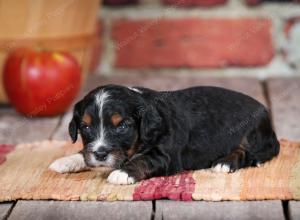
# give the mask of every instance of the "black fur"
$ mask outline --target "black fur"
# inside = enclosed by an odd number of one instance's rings
[[[100,128],[99,125],[102,120],[107,131],[108,146],[104,146],[105,151],[114,155],[119,160],[114,164],[114,168],[120,168],[138,181],[155,176],[169,175],[186,170],[192,170],[209,168],[219,163],[229,165],[231,173],[240,168],[258,165],[271,159],[279,153],[279,144],[271,124],[269,113],[264,106],[249,96],[240,93],[217,87],[195,87],[177,91],[167,92],[160,92],[144,88],[137,88],[140,92],[134,91],[122,86],[108,85],[96,89],[91,92],[79,103],[74,107],[74,116],[69,127],[71,138],[75,142],[77,138],[77,132],[79,128],[85,146],[84,153],[90,152],[89,144],[95,140]],[[109,93],[109,100],[105,105],[103,118],[99,118],[99,110],[97,106],[95,96],[104,91]],[[81,125],[81,118],[85,111],[93,117],[93,122],[88,129]],[[115,111],[121,114],[123,121],[117,126],[112,125],[108,119]],[[87,165],[89,165],[88,156],[85,156]],[[135,152],[129,156],[129,149]],[[122,126],[122,132],[120,132],[119,126]]]

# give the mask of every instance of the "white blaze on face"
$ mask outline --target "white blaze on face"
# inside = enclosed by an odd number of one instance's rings
[[[99,148],[99,147],[108,145],[107,144],[105,137],[106,139],[106,133],[103,122],[103,109],[105,104],[108,100],[109,96],[108,92],[106,92],[102,91],[101,93],[96,95],[96,102],[99,109],[100,127],[100,133],[97,138],[92,144],[92,149],[94,152],[100,149]]]

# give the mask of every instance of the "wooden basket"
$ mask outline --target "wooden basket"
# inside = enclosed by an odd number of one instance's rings
[[[51,50],[58,50],[67,51],[74,55],[82,67],[82,73],[85,77],[89,69],[93,46],[96,41],[98,36],[95,32],[96,22],[100,4],[100,0],[0,0],[0,89],[0,102],[3,103],[7,102],[6,96],[3,89],[2,79],[3,65],[8,54],[13,49],[26,46],[43,48]]]

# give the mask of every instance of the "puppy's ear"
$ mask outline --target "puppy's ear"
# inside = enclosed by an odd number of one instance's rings
[[[82,110],[82,101],[80,101],[76,103],[74,107],[72,120],[70,121],[69,126],[69,134],[71,138],[73,143],[75,143],[77,141],[79,125],[80,121],[80,118]]]
[[[151,105],[145,108],[140,112],[141,116],[140,129],[140,137],[143,142],[148,144],[155,143],[155,142],[159,137],[162,133],[164,128],[163,127],[163,120],[156,108]]]

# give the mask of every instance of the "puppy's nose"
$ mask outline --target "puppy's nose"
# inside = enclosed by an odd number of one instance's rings
[[[94,154],[97,160],[102,161],[106,160],[107,158],[108,152],[104,150],[99,150],[95,152],[94,153]]]

